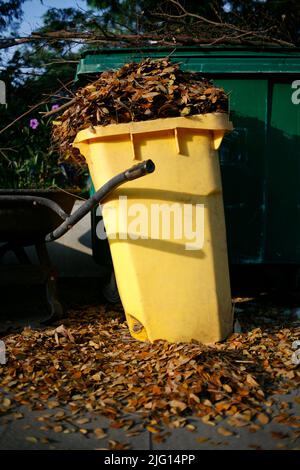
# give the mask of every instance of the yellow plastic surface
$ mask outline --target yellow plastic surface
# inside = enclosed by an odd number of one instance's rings
[[[233,128],[226,114],[213,113],[198,116],[160,119],[151,121],[101,126],[79,132],[74,144],[86,158],[94,185],[96,190],[113,176],[140,161],[151,158],[157,167],[154,173],[125,184],[112,193],[103,205],[103,216],[112,254],[118,288],[132,336],[142,341],[164,339],[172,342],[197,340],[204,343],[211,343],[222,340],[231,333],[233,324],[220,170],[217,150],[226,131]],[[143,224],[133,226],[132,222],[138,214],[139,203],[150,211],[154,204],[169,204],[179,203],[183,208],[185,204],[192,204],[192,213],[195,217],[196,204],[204,204],[204,243],[202,249],[187,250],[186,245],[190,240],[173,236],[174,221],[171,216],[170,239],[166,239],[161,231],[151,239]],[[151,218],[149,214],[148,229],[151,224]],[[126,234],[126,225],[131,229]],[[116,222],[116,212],[119,218]]]

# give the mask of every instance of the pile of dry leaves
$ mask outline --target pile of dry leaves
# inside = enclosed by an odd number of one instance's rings
[[[214,87],[210,81],[202,78],[199,74],[184,72],[179,68],[179,64],[174,64],[168,58],[156,60],[145,59],[140,63],[131,63],[114,72],[103,72],[97,80],[79,89],[67,108],[55,123],[53,134],[54,143],[58,144],[62,154],[69,155],[72,151],[72,143],[78,131],[93,126],[136,121],[142,121],[160,118],[183,116],[216,112],[226,112],[228,107],[228,99],[223,89]]]
[[[231,424],[237,426],[266,424],[270,418],[272,402],[271,395],[276,392],[282,393],[300,386],[300,368],[291,361],[293,341],[300,339],[299,323],[288,328],[272,325],[250,329],[246,333],[234,334],[225,342],[208,347],[195,343],[187,344],[170,344],[164,341],[157,341],[152,344],[139,342],[131,338],[123,316],[119,313],[91,308],[82,312],[74,311],[62,326],[42,330],[24,329],[22,333],[9,335],[5,338],[8,360],[6,366],[0,366],[0,414],[14,409],[15,405],[28,405],[34,409],[67,406],[76,417],[86,410],[103,414],[123,426],[129,424],[122,417],[124,413],[139,413],[150,432],[157,433],[162,424],[172,427],[186,427],[192,431],[194,426],[188,421],[190,416],[199,416],[205,423],[214,424],[226,416]]]

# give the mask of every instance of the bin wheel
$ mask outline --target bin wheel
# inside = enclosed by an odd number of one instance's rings
[[[116,304],[120,302],[120,298],[117,285],[114,271],[112,271],[110,281],[103,287],[102,292],[103,295],[107,301],[111,303]]]

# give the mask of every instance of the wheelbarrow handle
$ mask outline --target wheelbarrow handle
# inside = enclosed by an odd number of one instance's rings
[[[61,219],[66,220],[69,215],[54,201],[50,199],[43,197],[39,196],[23,195],[0,195],[0,202],[11,202],[17,204],[31,203],[36,206],[42,206],[46,207],[50,209],[58,215]]]
[[[124,183],[141,177],[155,171],[155,165],[152,160],[149,159],[138,164],[113,177],[106,183],[78,209],[73,214],[66,218],[64,222],[57,228],[53,231],[45,236],[45,241],[48,242],[53,241],[61,237],[77,223],[94,207],[102,201],[115,189]]]

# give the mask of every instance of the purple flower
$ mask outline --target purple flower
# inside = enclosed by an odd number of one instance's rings
[[[51,110],[55,110],[59,109],[60,106],[58,104],[54,104],[53,106],[52,104]]]
[[[30,123],[29,124],[30,128],[34,129],[35,130],[39,125],[39,121],[36,119],[30,119]]]

